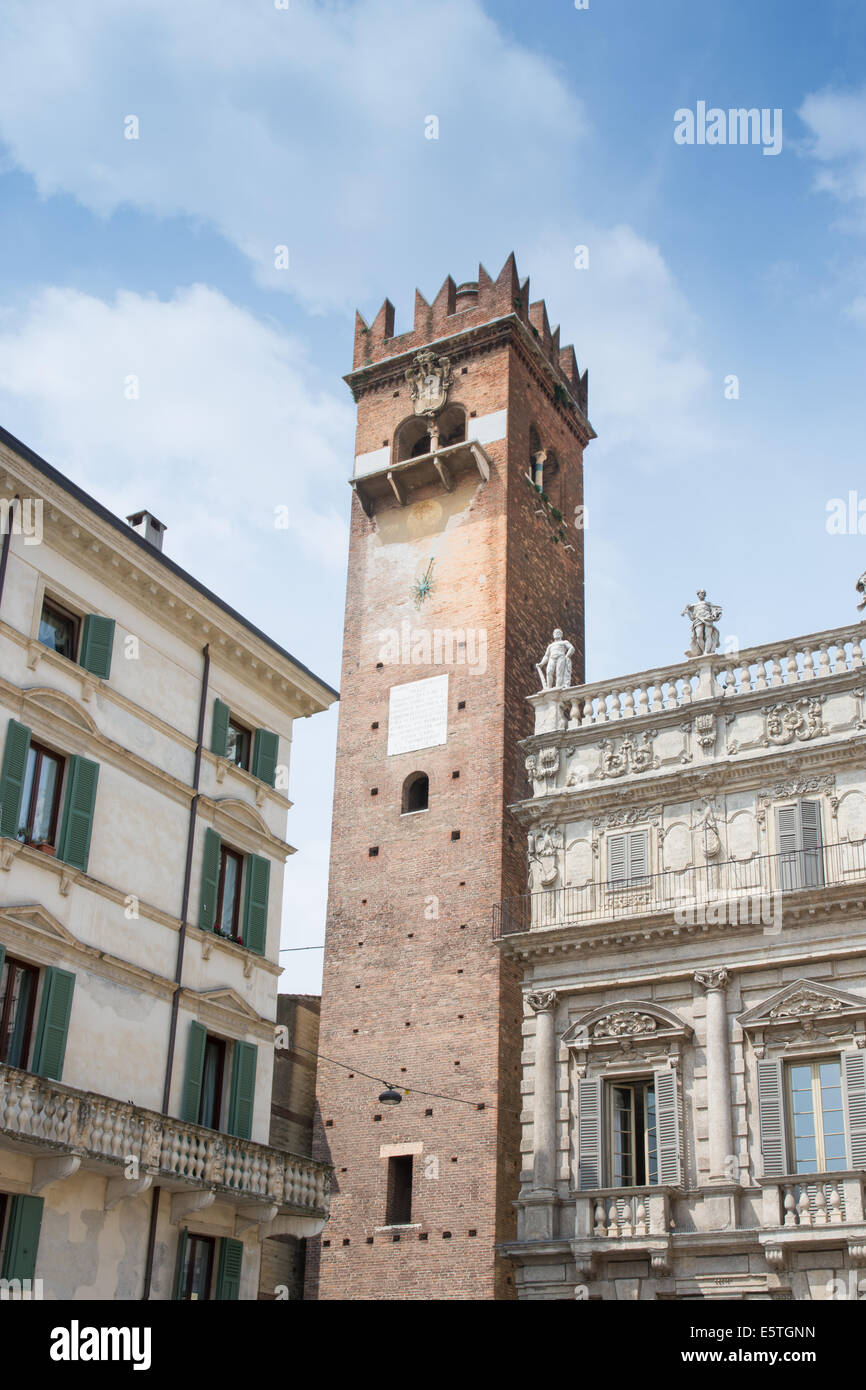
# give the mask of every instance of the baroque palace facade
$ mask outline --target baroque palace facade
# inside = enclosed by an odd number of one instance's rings
[[[0,476],[6,511],[0,574],[0,1273],[3,1289],[49,1299],[256,1299],[264,1240],[314,1235],[327,1219],[329,1167],[269,1142],[275,1047],[289,1045],[276,1033],[283,867],[292,847],[285,840],[292,722],[330,706],[337,693],[161,553],[162,526],[145,512],[122,522],[7,433],[0,431]]]
[[[817,1299],[862,1297],[866,1246],[866,692],[861,623],[724,655],[718,652],[717,607],[690,605],[694,642],[686,661],[597,684],[570,686],[555,667],[542,671],[544,689],[533,697],[535,732],[522,743],[532,793],[513,807],[529,838],[530,892],[502,902],[496,914],[500,950],[524,975],[522,1167],[517,1238],[500,1247],[516,1266],[519,1295],[528,1299]]]

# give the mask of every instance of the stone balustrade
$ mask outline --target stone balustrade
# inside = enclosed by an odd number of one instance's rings
[[[157,1183],[178,1188],[191,1185],[221,1189],[225,1197],[247,1200],[261,1199],[309,1215],[328,1213],[330,1170],[326,1164],[212,1130],[96,1094],[79,1091],[11,1067],[0,1065],[0,1134],[25,1145],[35,1153],[70,1152],[107,1172],[115,1164],[120,1170],[133,1158],[140,1173],[151,1173]]]
[[[782,1178],[763,1179],[761,1185],[763,1190],[762,1225],[765,1229],[783,1228],[788,1230],[860,1224],[864,1222],[864,1174],[855,1172],[838,1172]]]
[[[578,1237],[590,1236],[613,1239],[666,1236],[670,1229],[670,1200],[668,1188],[649,1187],[640,1189],[601,1189],[590,1194],[577,1194],[574,1228]]]
[[[592,683],[568,689],[542,691],[529,698],[535,709],[535,734],[566,728],[573,730],[653,715],[721,697],[725,698],[795,686],[860,669],[864,664],[861,642],[866,630],[861,622],[849,626],[754,647],[734,653],[719,653],[620,677],[614,681]]]

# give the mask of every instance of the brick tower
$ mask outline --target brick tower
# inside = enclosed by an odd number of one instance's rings
[[[394,337],[394,309],[387,300],[371,326],[357,318],[351,387],[358,411],[321,1027],[319,1053],[358,1070],[319,1062],[316,1154],[335,1165],[331,1221],[310,1253],[307,1296],[328,1299],[484,1299],[513,1297],[512,1277],[495,1246],[513,1235],[519,1164],[521,1011],[517,972],[492,944],[492,904],[525,889],[525,838],[506,810],[527,788],[516,740],[531,732],[524,697],[539,686],[535,665],[557,626],[575,645],[573,681],[583,678],[583,531],[574,519],[582,501],[582,452],[594,434],[587,418],[587,377],[550,327],[544,301],[532,303],[511,255],[495,282],[480,266],[478,280],[457,286],[449,276],[431,306],[417,292],[413,330]],[[394,1108],[378,1103],[380,1089],[363,1071],[409,1091]]]

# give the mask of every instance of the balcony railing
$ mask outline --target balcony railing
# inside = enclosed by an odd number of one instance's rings
[[[305,1215],[327,1215],[330,1171],[326,1164],[192,1124],[101,1095],[80,1091],[5,1065],[0,1065],[0,1133],[45,1154],[71,1151],[108,1173],[115,1164],[120,1172],[134,1158],[141,1173],[152,1173],[155,1181],[178,1189],[188,1185],[220,1189],[229,1200],[263,1200]]]
[[[842,885],[866,879],[866,841],[830,844],[814,849],[721,862],[616,881],[594,882],[508,898],[493,907],[495,937],[586,922],[614,921],[682,909],[686,924],[691,910],[720,905],[727,915],[718,918],[732,924],[738,922],[766,921],[777,911],[776,895]]]

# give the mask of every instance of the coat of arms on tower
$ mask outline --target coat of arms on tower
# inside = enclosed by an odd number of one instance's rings
[[[410,386],[410,393],[416,415],[425,415],[432,416],[439,412],[446,403],[448,390],[451,383],[452,371],[449,358],[444,356],[438,356],[428,349],[416,354],[411,367],[406,370],[405,377]]]

